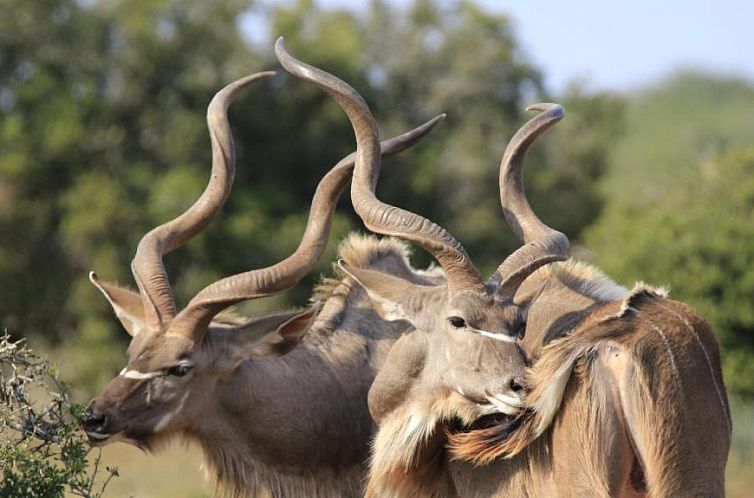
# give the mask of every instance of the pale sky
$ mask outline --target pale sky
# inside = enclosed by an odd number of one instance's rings
[[[627,90],[658,79],[682,67],[700,68],[725,74],[742,76],[754,82],[754,0],[632,0],[628,1],[592,0],[551,1],[535,0],[476,0],[490,11],[505,12],[513,18],[518,40],[527,56],[543,71],[548,88],[558,94],[571,80],[580,79],[593,89]],[[357,9],[366,3],[353,0],[319,0],[317,4],[323,6],[346,6]],[[392,0],[395,5],[407,4],[407,0]]]

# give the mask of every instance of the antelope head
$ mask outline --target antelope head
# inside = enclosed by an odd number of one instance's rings
[[[286,354],[302,339],[320,308],[316,304],[304,310],[284,312],[250,320],[227,319],[218,313],[237,303],[278,293],[295,286],[314,266],[324,250],[335,206],[352,173],[354,162],[353,154],[343,159],[323,177],[314,195],[306,228],[300,244],[293,254],[272,266],[233,275],[210,284],[193,297],[184,309],[177,311],[171,286],[162,261],[163,255],[179,247],[206,227],[218,212],[230,193],[235,169],[234,145],[227,117],[227,109],[232,98],[248,84],[275,74],[263,72],[236,81],[218,92],[209,105],[207,117],[212,149],[212,170],[208,185],[197,201],[178,217],[153,229],[141,239],[132,263],[132,271],[138,286],[137,292],[102,281],[92,272],[89,279],[106,297],[123,326],[132,337],[126,366],[90,404],[83,420],[85,430],[92,441],[101,444],[122,440],[148,449],[159,437],[181,433],[192,423],[206,419],[215,385],[239,369],[241,363],[252,357]],[[380,143],[382,154],[396,153],[412,145],[432,129],[443,117],[438,117],[411,131]]]
[[[497,289],[497,294],[506,295],[506,302],[512,302],[516,292],[527,277],[544,264],[567,259],[569,248],[568,238],[548,226],[537,217],[527,200],[523,185],[522,169],[527,152],[536,139],[563,118],[564,110],[559,104],[541,103],[527,107],[526,111],[541,111],[519,129],[507,145],[500,165],[499,176],[501,206],[510,227],[524,243],[522,247],[506,258],[486,284]],[[512,455],[521,450],[520,446],[511,451],[511,433],[521,430],[520,423],[525,417],[520,417],[509,423],[495,423],[479,425],[449,435],[448,447],[454,458],[473,462],[477,465],[486,464],[499,457]],[[519,334],[523,336],[530,317],[528,302],[516,307],[523,318]],[[528,391],[528,381],[525,385]]]
[[[356,162],[351,188],[352,204],[366,226],[374,232],[398,237],[421,245],[434,256],[445,271],[448,284],[439,286],[418,286],[391,274],[354,268],[342,263],[341,268],[366,289],[380,314],[387,320],[408,320],[416,328],[396,342],[369,393],[369,410],[380,426],[396,412],[409,417],[401,430],[405,433],[420,428],[426,438],[437,422],[457,420],[466,427],[491,414],[516,415],[523,407],[522,378],[527,360],[515,340],[524,327],[522,310],[512,302],[515,291],[528,275],[547,263],[566,259],[568,243],[562,234],[552,231],[519,249],[504,261],[490,279],[483,281],[462,245],[442,227],[419,215],[385,203],[376,198],[375,190],[380,171],[379,136],[375,121],[362,97],[349,85],[332,75],[292,58],[279,38],[275,53],[285,69],[297,77],[310,81],[327,91],[345,111],[351,121],[357,141]]]

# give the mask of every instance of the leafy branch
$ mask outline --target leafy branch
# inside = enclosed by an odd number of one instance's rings
[[[69,387],[60,379],[56,368],[29,348],[22,339],[14,342],[5,332],[0,338],[0,496],[14,496],[54,498],[64,496],[65,492],[87,498],[100,498],[113,477],[118,475],[117,468],[105,467],[107,475],[98,487],[97,476],[102,471],[100,450],[91,447],[79,423],[85,407],[70,400]]]

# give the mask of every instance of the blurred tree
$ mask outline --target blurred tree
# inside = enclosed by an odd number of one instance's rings
[[[507,16],[488,13],[469,1],[450,2],[414,1],[404,11],[379,0],[372,1],[366,15],[358,17],[346,12],[320,10],[310,1],[302,0],[289,7],[273,7],[268,13],[273,33],[285,35],[292,52],[346,78],[364,95],[378,119],[384,136],[402,131],[435,114],[445,112],[448,117],[425,143],[389,161],[399,166],[384,169],[378,189],[387,201],[426,215],[447,228],[463,242],[483,272],[492,271],[501,259],[520,244],[506,226],[500,209],[497,182],[499,162],[508,139],[528,117],[522,110],[527,105],[547,98],[538,70],[528,63],[515,38],[513,26]],[[532,202],[544,218],[576,239],[601,210],[600,194],[594,186],[606,169],[606,151],[621,128],[622,110],[620,99],[606,94],[588,95],[575,87],[564,99],[567,107],[576,111],[533,151],[527,176]],[[320,93],[316,92],[334,117],[342,122],[342,114]],[[428,262],[428,256],[420,250],[417,255],[418,265]],[[339,136],[351,140],[347,127]],[[296,95],[314,90],[296,90]]]
[[[504,222],[498,201],[497,169],[506,141],[525,120],[524,106],[547,98],[539,74],[519,48],[509,18],[485,12],[470,1],[442,2],[418,0],[401,9],[377,0],[361,11],[319,9],[312,1],[254,5],[239,0],[107,1],[42,0],[38,2],[0,1],[0,67],[0,281],[13,283],[0,288],[0,321],[11,330],[66,346],[64,367],[75,368],[77,385],[98,384],[115,369],[124,350],[116,344],[125,340],[107,305],[87,281],[85,272],[95,268],[102,278],[132,284],[128,266],[142,233],[184,210],[202,190],[209,170],[210,150],[203,113],[213,93],[230,81],[250,72],[279,67],[272,54],[273,39],[284,34],[293,54],[344,77],[362,93],[375,111],[384,137],[401,132],[440,112],[448,112],[448,120],[424,143],[387,163],[379,189],[387,200],[433,218],[462,240],[483,272],[490,271],[518,244]],[[322,91],[284,76],[251,87],[230,110],[239,155],[235,188],[221,216],[204,233],[165,259],[180,304],[217,277],[273,263],[294,249],[303,229],[312,192],[325,170],[354,148],[348,120]],[[620,99],[573,90],[565,98],[571,116],[533,150],[527,184],[532,201],[546,220],[576,238],[603,206],[594,185],[605,170],[605,153],[621,125]],[[360,224],[344,198],[334,225],[332,242],[319,268],[327,268],[341,235]],[[251,312],[305,301],[316,273],[287,295],[250,303]],[[428,256],[419,251],[418,264],[427,262]]]
[[[86,121],[93,103],[92,92],[99,82],[98,74],[101,70],[97,57],[93,56],[102,40],[103,31],[100,26],[89,24],[75,2],[57,1],[28,2],[20,4],[3,0],[0,9],[5,13],[0,19],[0,131],[0,231],[3,243],[0,249],[0,279],[6,283],[0,291],[3,325],[38,333],[55,324],[66,299],[66,289],[71,275],[57,231],[62,214],[57,199],[90,159],[86,154],[96,140],[86,141]]]
[[[754,239],[754,148],[735,148],[724,155],[704,161],[694,173],[681,180],[657,202],[640,205],[614,204],[607,209],[603,220],[590,230],[589,246],[597,249],[600,266],[610,274],[626,282],[648,279],[654,282],[671,284],[673,297],[687,302],[713,324],[723,345],[731,353],[725,364],[726,381],[734,391],[754,396],[754,309],[750,303],[754,292],[754,246],[749,242]]]
[[[754,136],[754,86],[744,80],[710,75],[691,71],[682,71],[630,96],[625,116],[625,134],[611,147],[610,172],[604,183],[604,195],[613,202],[638,203],[657,200],[673,187],[679,176],[695,175],[698,163],[722,153],[737,145],[750,145]]]
[[[736,143],[751,144],[754,137],[754,109],[750,106],[754,89],[740,82],[684,75],[668,81],[664,85],[637,97],[636,107],[644,112],[643,119],[629,118],[625,135],[613,150],[611,171],[605,178],[610,201],[599,220],[587,230],[585,241],[601,267],[612,276],[626,283],[642,280],[671,285],[673,297],[688,302],[715,326],[725,351],[724,366],[728,388],[737,394],[754,395],[754,248],[754,149]],[[629,179],[629,165],[633,165],[631,174],[636,179]]]
[[[95,360],[109,362],[123,352],[110,346],[116,337],[110,311],[86,281],[86,271],[95,267],[107,278],[129,282],[128,262],[143,231],[188,206],[200,191],[208,170],[209,148],[201,110],[219,86],[248,70],[249,58],[237,29],[215,30],[211,26],[235,26],[235,19],[244,8],[233,2],[114,2],[87,4],[64,0],[17,2],[3,0],[0,22],[0,164],[0,281],[13,283],[0,289],[0,314],[3,326],[36,337],[78,339],[99,352]],[[171,267],[184,267],[183,261],[207,261],[200,243],[169,261]],[[92,363],[92,355],[84,352],[79,368]]]

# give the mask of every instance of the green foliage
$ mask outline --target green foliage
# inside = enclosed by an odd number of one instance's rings
[[[99,450],[94,453],[77,422],[82,417],[85,407],[70,402],[67,386],[61,382],[54,367],[35,354],[20,341],[12,342],[7,334],[0,337],[0,496],[9,497],[48,498],[63,497],[64,493],[89,498],[101,497],[110,480],[117,475],[117,469],[105,468],[108,475],[100,486],[94,486],[99,470]]]
[[[508,18],[487,13],[472,3],[419,1],[400,9],[378,1],[361,13],[319,9],[310,1],[250,8],[234,0],[161,2],[127,1],[80,3],[69,0],[50,0],[43,4],[2,0],[11,15],[0,18],[0,52],[9,54],[0,64],[0,236],[0,279],[14,284],[0,289],[1,324],[63,348],[70,359],[65,373],[78,386],[93,385],[116,369],[125,339],[107,304],[85,278],[93,268],[105,279],[130,284],[129,263],[139,239],[148,229],[171,218],[191,204],[206,183],[211,153],[203,115],[212,94],[229,81],[251,72],[278,67],[271,50],[274,38],[284,34],[292,52],[345,78],[361,92],[374,109],[385,137],[402,132],[443,111],[449,116],[429,140],[386,163],[379,190],[387,200],[431,217],[462,239],[483,270],[491,270],[517,243],[504,225],[497,193],[497,168],[506,140],[524,120],[525,95],[542,93],[539,74],[520,53]],[[239,153],[234,191],[219,218],[194,240],[165,259],[180,304],[218,277],[271,264],[290,253],[299,242],[313,189],[328,167],[354,149],[351,128],[340,110],[322,91],[283,75],[252,87],[231,107],[231,122]],[[569,181],[594,144],[569,140],[569,159],[553,170],[538,168],[547,180],[533,182],[532,196],[543,198],[564,182],[570,186],[565,203],[574,207],[590,183]],[[338,241],[360,223],[345,199],[335,219],[331,242],[319,268],[328,268]],[[249,303],[252,313],[306,300],[317,271],[285,296]],[[244,42],[238,23],[252,12],[273,28],[254,45]],[[554,149],[537,150],[538,164],[547,165]],[[579,215],[566,228],[576,234],[588,216]],[[429,256],[418,250],[418,264],[427,263]]]
[[[583,242],[604,271],[625,283],[641,280],[670,285],[674,298],[688,302],[714,326],[723,347],[724,373],[729,391],[744,396],[754,396],[754,248],[754,151],[749,144],[754,143],[754,87],[742,81],[685,72],[629,97],[624,120],[624,132],[611,148],[602,190],[606,204],[604,211],[586,231]]]
[[[485,11],[470,1],[416,0],[400,7],[381,0],[372,1],[363,10],[321,9],[312,0],[254,4],[232,0],[77,2],[73,0],[0,1],[0,103],[0,282],[0,324],[61,349],[67,358],[65,374],[78,386],[97,387],[121,364],[126,339],[105,301],[87,281],[86,272],[95,268],[103,279],[132,284],[128,264],[143,233],[189,207],[205,184],[211,156],[203,114],[212,95],[226,83],[247,73],[279,67],[272,55],[273,39],[284,34],[291,52],[345,78],[363,94],[377,116],[383,138],[404,131],[443,111],[449,116],[434,133],[415,148],[385,162],[378,193],[388,201],[432,218],[462,240],[482,272],[490,271],[519,244],[506,225],[499,208],[498,165],[507,140],[526,119],[525,105],[542,100],[559,101],[568,109],[566,119],[536,144],[528,159],[525,180],[530,201],[545,222],[565,232],[578,247],[594,251],[605,270],[623,281],[639,279],[673,284],[674,296],[690,301],[717,327],[723,341],[729,383],[740,393],[754,393],[743,372],[752,370],[751,263],[746,149],[730,152],[754,139],[754,87],[742,81],[685,73],[626,97],[574,88],[556,98],[548,96],[539,72],[520,50],[510,18]],[[202,234],[165,259],[180,305],[216,278],[277,262],[292,251],[300,239],[313,189],[328,167],[353,149],[352,132],[341,111],[321,90],[282,75],[249,88],[229,112],[239,156],[234,191],[218,219]],[[305,301],[318,274],[317,270],[291,292],[244,305],[252,314]],[[331,241],[318,269],[330,266],[338,240],[361,224],[344,199],[336,215]],[[416,264],[427,263],[429,256],[417,250]]]
[[[743,80],[713,76],[689,71],[679,73],[631,96],[625,117],[625,135],[614,144],[611,153],[611,172],[605,183],[605,192],[612,202],[638,203],[656,200],[672,188],[678,178],[694,174],[699,163],[724,152],[735,146],[751,144],[754,136],[754,86]]]
[[[735,148],[724,155],[706,160],[692,174],[677,179],[675,184],[662,198],[641,204],[612,204],[598,224],[591,229],[586,244],[597,252],[599,265],[611,275],[626,282],[644,279],[670,284],[675,298],[688,302],[713,324],[725,348],[729,351],[725,366],[729,387],[736,392],[754,396],[754,309],[751,301],[754,291],[754,233],[754,148]]]

